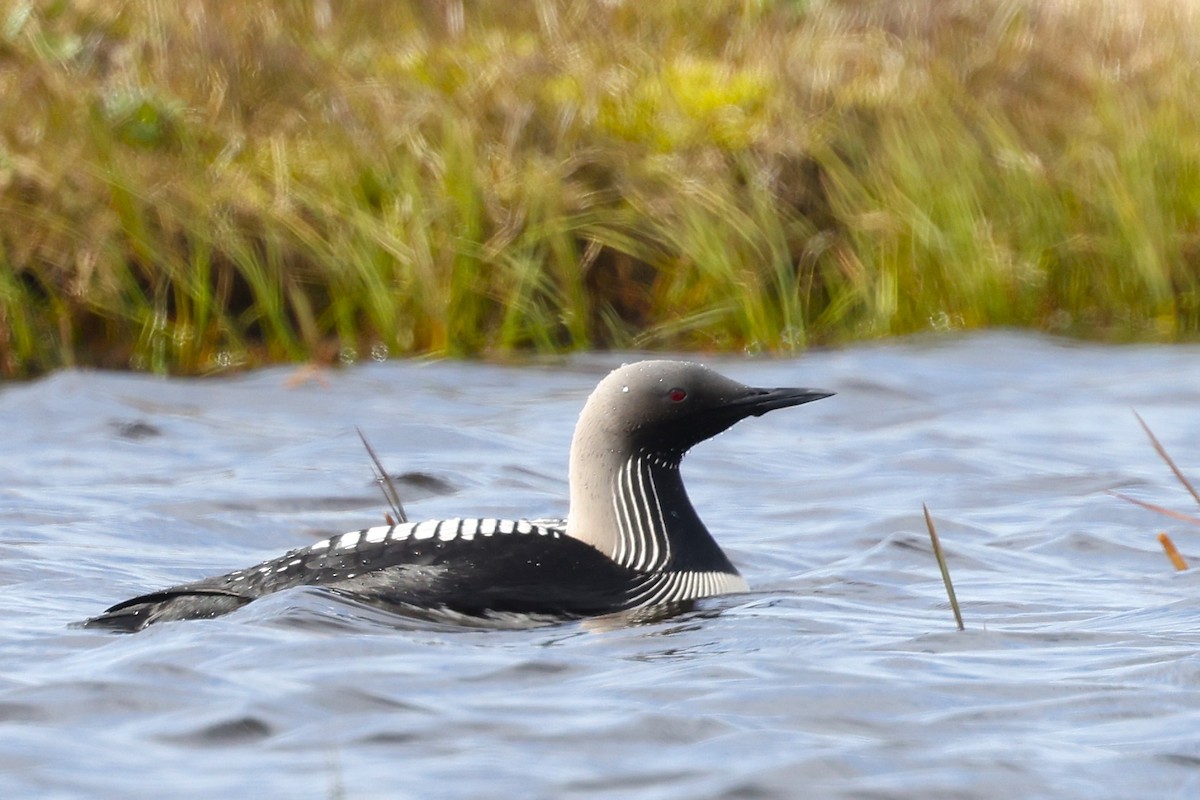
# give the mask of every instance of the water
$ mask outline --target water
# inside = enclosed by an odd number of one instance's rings
[[[384,508],[353,426],[361,426],[392,471],[420,474],[401,484],[414,518],[465,515],[559,515],[566,509],[565,456],[574,419],[591,385],[622,357],[605,354],[525,367],[409,362],[360,366],[297,385],[289,368],[205,381],[74,371],[0,389],[0,790],[4,797],[161,797],[264,796],[297,798],[576,797],[1192,797],[1200,793],[1200,572],[1174,573],[1154,538],[1168,529],[1186,554],[1200,558],[1199,530],[1112,498],[1110,489],[1183,510],[1197,510],[1152,450],[1129,409],[1140,410],[1186,472],[1200,479],[1200,348],[1084,346],[1005,332],[864,346],[781,361],[712,358],[709,363],[748,383],[834,388],[837,397],[745,422],[693,452],[683,466],[694,503],[756,591],[706,602],[686,616],[634,628],[573,623],[532,630],[470,631],[400,619],[310,590],[281,593],[217,620],[163,625],[130,637],[73,629],[67,625],[141,591],[244,566],[325,535],[380,523]],[[926,501],[937,519],[969,630],[956,632],[920,514]]]

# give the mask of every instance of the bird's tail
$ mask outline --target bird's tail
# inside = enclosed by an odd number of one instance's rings
[[[220,589],[193,589],[180,588],[165,590],[136,597],[114,605],[102,614],[79,623],[82,628],[100,628],[122,632],[137,632],[154,623],[167,621],[210,618],[229,613],[250,602],[251,598]]]

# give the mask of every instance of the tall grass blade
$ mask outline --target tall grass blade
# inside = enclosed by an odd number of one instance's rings
[[[356,430],[372,461],[377,483],[380,487],[395,516],[396,524],[408,522],[408,518],[401,502],[399,494],[390,475],[383,466],[381,461],[376,452],[366,438],[361,429],[356,426]]]
[[[1,31],[0,143],[0,373],[15,378],[73,363],[198,374],[271,362],[423,353],[468,356],[650,344],[680,350],[769,353],[919,331],[1013,326],[1105,340],[1175,341],[1200,336],[1199,226],[1200,104],[1195,103],[1200,3],[1153,0],[1120,4],[1121,14],[1096,14],[1090,3],[984,0],[968,3],[665,2],[634,15],[611,3],[474,3],[453,36],[427,3],[348,3],[335,14],[313,13],[309,4],[161,3],[22,3]]]
[[[923,503],[923,512],[931,540],[932,546],[944,583],[957,626],[960,631],[965,630],[961,613],[948,568],[936,529],[927,505]]]
[[[1155,450],[1168,466],[1180,482],[1196,501],[1200,505],[1200,494],[1182,472],[1166,451],[1164,447],[1138,412],[1134,410],[1134,415],[1149,438]]]
[[[1109,494],[1130,503],[1174,519],[1196,525],[1200,525],[1200,517],[1195,517],[1172,510],[1159,505],[1140,500],[1121,493],[1110,491]]]

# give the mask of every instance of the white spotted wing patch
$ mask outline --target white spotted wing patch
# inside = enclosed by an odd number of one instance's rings
[[[374,544],[382,543],[394,529],[392,526],[379,526],[381,527],[370,528],[363,532],[363,541]]]
[[[309,565],[314,561],[311,557],[318,556],[331,558],[351,552],[357,552],[371,546],[398,544],[408,541],[471,541],[476,537],[518,534],[525,535],[560,536],[564,534],[565,521],[560,519],[514,520],[508,519],[478,518],[468,519],[453,518],[442,520],[431,520],[387,526],[380,526],[346,533],[318,542],[300,551],[309,556]],[[275,562],[268,562],[257,571],[263,572],[279,570]]]
[[[558,539],[565,536],[565,522],[561,520],[505,520],[489,518],[458,519],[454,518],[369,528],[344,533],[289,552],[279,557],[223,576],[224,585],[238,592],[261,593],[300,584],[327,583],[368,577],[374,570],[388,570],[404,564],[411,557],[419,564],[428,555],[427,548],[435,551],[459,541],[461,548],[469,548],[471,542],[482,537],[535,536]],[[639,587],[639,593],[649,598],[677,595],[681,587],[647,583]]]
[[[411,534],[411,538],[418,540],[430,539],[435,536],[441,521],[435,520],[420,522],[414,527]]]
[[[272,591],[281,586],[327,580],[332,576],[349,579],[405,562],[408,548],[441,547],[453,542],[469,543],[477,538],[510,535],[535,535],[559,538],[565,535],[565,522],[561,520],[504,520],[488,518],[461,519],[453,518],[370,528],[344,533],[289,552],[279,557],[224,576],[226,585],[238,588],[252,587],[259,590],[270,586]],[[642,590],[648,594],[663,594],[663,587],[646,587]]]
[[[565,535],[566,524],[565,520],[553,519],[541,519],[531,521],[531,532],[540,536],[549,536],[553,538],[559,538]]]
[[[438,525],[437,529],[438,537],[441,541],[452,541],[458,538],[462,527],[462,519],[450,519],[441,521]]]

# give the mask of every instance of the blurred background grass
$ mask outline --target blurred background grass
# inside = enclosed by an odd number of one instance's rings
[[[516,351],[617,347],[773,351],[923,330],[1016,325],[1079,336],[1164,341],[1196,337],[1200,327],[1200,6],[1196,0],[910,0],[904,3],[797,0],[442,2],[16,0],[0,4],[0,375],[22,375],[77,363],[192,374],[280,360],[348,360],[408,353],[499,356]]]

